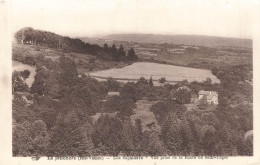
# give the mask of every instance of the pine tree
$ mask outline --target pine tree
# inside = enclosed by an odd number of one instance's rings
[[[132,125],[130,120],[125,120],[123,123],[123,127],[121,132],[122,140],[121,147],[120,145],[122,152],[121,150],[121,154],[128,155],[134,155],[137,144],[137,143],[134,142],[134,140],[136,137],[135,131],[135,127]]]
[[[93,155],[98,156],[109,156],[110,155],[109,152],[110,152],[108,147],[104,146],[102,143],[101,141],[96,148],[95,146],[94,153]]]
[[[143,132],[142,127],[142,123],[140,119],[136,119],[135,122],[136,129],[137,133],[137,137],[139,142],[142,140]]]
[[[104,51],[107,52],[108,52],[108,46],[105,42],[103,49],[104,47]]]
[[[114,61],[119,61],[119,57],[117,51],[116,45],[114,43],[111,48],[111,52],[112,58]]]
[[[13,150],[13,156],[47,156],[48,154],[49,143],[50,141],[49,134],[47,130],[46,125],[42,120],[37,120],[32,123],[31,123],[27,121],[21,124],[17,124],[17,122],[13,127],[13,146],[12,144]]]
[[[152,88],[153,84],[153,81],[151,76],[149,80],[149,84]]]
[[[120,152],[120,148],[122,143],[122,134],[121,136],[122,128],[122,123],[117,117],[113,117],[113,118],[106,115],[104,116],[102,116],[99,118],[94,126],[94,131],[92,135],[92,139],[95,146],[98,146],[98,144],[102,143],[104,146],[108,148],[110,156],[111,155],[116,155]]]
[[[129,50],[127,56],[127,60],[132,61],[136,61],[138,58],[136,54],[135,53],[134,49],[132,48],[130,49]]]
[[[94,150],[94,144],[92,142],[90,134],[90,127],[93,127],[88,123],[86,123],[79,128],[79,129],[82,134],[82,144],[80,145],[84,146],[81,151],[80,155],[87,156],[91,156],[93,154]]]
[[[118,50],[118,58],[120,59],[124,59],[126,56],[126,54],[122,45],[123,44],[121,44]]]
[[[181,122],[181,130],[183,141],[182,145],[182,149],[185,153],[183,154],[188,155],[195,155],[194,151],[193,136],[191,130],[191,129],[187,120],[185,116],[184,118]]]
[[[86,129],[82,128],[78,119],[75,112],[70,112],[64,117],[62,117],[60,113],[57,118],[57,124],[52,128],[51,133],[51,139],[50,152],[51,156],[84,156],[89,155],[91,154],[91,150],[93,147],[93,145],[89,135]]]
[[[162,131],[161,134],[164,144],[166,147],[170,152],[170,154],[175,155],[180,155],[182,150],[181,147],[183,140],[181,136],[179,120],[176,116],[175,114],[171,113],[168,114],[167,118],[162,127]]]
[[[164,147],[163,143],[160,139],[158,135],[154,132],[153,131],[150,135],[149,140],[149,144],[147,150],[150,156],[162,156],[166,154],[166,151]]]
[[[60,55],[59,61],[60,59],[60,63],[61,73],[60,74],[62,82],[63,83],[66,85],[71,86],[74,84],[75,84],[75,79],[77,76],[78,75],[77,66],[74,60],[70,59],[69,57],[65,57],[63,54],[61,57]]]

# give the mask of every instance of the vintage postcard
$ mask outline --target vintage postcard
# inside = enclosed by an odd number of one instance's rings
[[[123,164],[189,164],[193,163],[208,164],[259,164],[259,119],[259,72],[258,59],[260,40],[260,1],[228,0],[83,0],[1,0],[1,51],[1,84],[0,89],[1,117],[0,164],[26,165],[31,164]]]

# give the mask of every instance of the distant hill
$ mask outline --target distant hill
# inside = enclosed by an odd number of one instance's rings
[[[100,39],[98,38],[84,37],[78,37],[78,39],[79,39],[86,43],[99,45],[102,46],[106,43],[107,43],[111,40]]]
[[[252,48],[252,40],[250,39],[229,38],[219,37],[210,36],[190,35],[169,35],[149,34],[111,34],[113,35],[108,35],[101,38],[104,39],[109,40],[128,41],[144,43],[153,43],[158,44],[167,43],[178,44],[191,45],[204,46],[211,47],[228,46],[243,47]]]
[[[113,40],[107,39],[97,38],[83,37],[79,37],[77,38],[83,41],[83,42],[95,45],[98,45],[103,47],[105,43],[109,45],[116,44],[114,45],[118,45],[117,46],[121,44],[127,47],[133,47],[133,42],[124,41],[120,40]]]

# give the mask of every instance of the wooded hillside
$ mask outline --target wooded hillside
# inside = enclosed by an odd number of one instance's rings
[[[93,55],[103,59],[110,60],[118,61],[129,60],[137,60],[137,56],[133,53],[133,49],[129,50],[128,54],[127,55],[122,45],[117,49],[115,44],[111,46],[113,47],[109,47],[106,45],[103,47],[96,45],[89,44],[82,41],[80,39],[67,37],[68,36],[63,36],[50,32],[38,30],[36,30],[30,27],[26,27],[16,32],[15,37],[16,42],[22,44],[31,44],[38,45],[44,47],[56,49],[59,49],[66,52],[69,52],[84,53]]]

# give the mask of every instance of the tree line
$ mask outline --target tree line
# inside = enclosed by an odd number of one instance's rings
[[[59,49],[66,52],[74,52],[79,53],[90,54],[98,57],[104,59],[112,60],[117,61],[126,61],[124,60],[134,61],[138,59],[138,58],[133,48],[130,48],[127,53],[122,45],[118,48],[117,49],[115,44],[114,44],[110,47],[106,44],[102,47],[83,42],[80,39],[63,36],[50,32],[38,30],[36,30],[30,27],[26,27],[21,29],[15,33],[15,39],[17,43],[24,44],[30,44],[37,45],[43,47],[51,48],[55,49]]]

